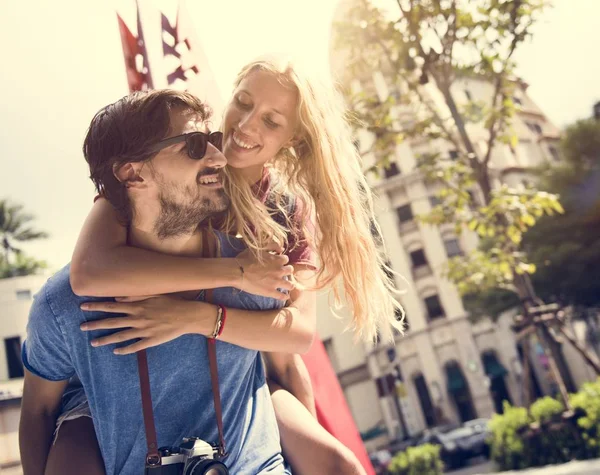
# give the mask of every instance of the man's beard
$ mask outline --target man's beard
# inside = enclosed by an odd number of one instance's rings
[[[154,229],[159,239],[163,239],[192,234],[201,222],[213,215],[228,210],[231,201],[222,189],[212,191],[212,197],[202,196],[199,188],[193,189],[189,187],[183,188],[177,185],[167,185],[163,183],[161,192],[159,196],[160,213],[154,225]]]

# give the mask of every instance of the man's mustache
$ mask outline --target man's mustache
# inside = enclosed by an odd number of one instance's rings
[[[197,180],[199,180],[204,176],[214,175],[218,175],[220,178],[222,175],[222,168],[206,168],[197,174]]]

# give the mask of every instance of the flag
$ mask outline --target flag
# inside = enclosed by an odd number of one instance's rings
[[[151,1],[135,2],[135,9],[137,29],[135,35],[121,14],[117,14],[123,49],[129,90],[134,91],[167,87],[173,89],[189,91],[211,106],[213,110],[213,124],[217,127],[224,109],[224,104],[220,92],[201,43],[198,38],[184,1],[179,0],[175,16],[168,14],[172,12],[159,11]]]
[[[129,89],[131,92],[152,89],[153,85],[148,63],[147,54],[140,22],[139,9],[136,9],[137,27],[138,27],[137,36],[132,33],[119,13],[117,13],[118,22],[124,56],[126,72]]]

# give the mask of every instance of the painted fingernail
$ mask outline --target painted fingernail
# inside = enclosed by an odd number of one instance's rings
[[[85,310],[89,309],[89,308],[88,304],[82,304],[81,306],[80,304],[80,309]]]
[[[95,340],[94,339],[91,343],[92,346],[97,347],[99,344],[99,342]]]
[[[86,324],[81,324],[80,327],[81,330],[86,330],[88,329],[88,325]]]
[[[122,353],[122,351],[118,349],[114,349],[116,350],[113,350],[113,353],[116,355],[121,355]]]

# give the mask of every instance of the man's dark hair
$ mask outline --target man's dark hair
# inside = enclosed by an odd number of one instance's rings
[[[166,89],[132,93],[100,110],[92,120],[83,143],[83,152],[90,169],[90,177],[94,183],[99,194],[105,197],[119,213],[123,221],[128,224],[132,218],[132,210],[125,183],[121,183],[114,175],[114,171],[126,163],[148,161],[157,153],[151,151],[153,146],[170,134],[170,110],[177,109],[195,115],[200,122],[207,122],[211,115],[211,108],[190,93]]]

